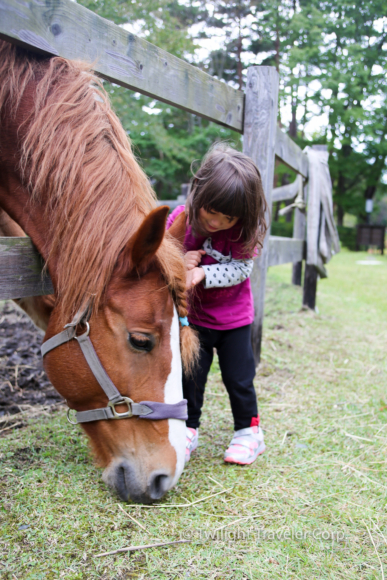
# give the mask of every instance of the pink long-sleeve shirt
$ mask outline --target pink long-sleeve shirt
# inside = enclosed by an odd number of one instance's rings
[[[232,287],[206,288],[200,283],[191,291],[189,299],[189,313],[188,318],[190,323],[196,325],[218,330],[228,330],[244,326],[252,323],[254,318],[254,307],[249,277],[242,282]],[[204,243],[207,238],[211,236],[212,248],[225,256],[231,255],[233,260],[246,259],[246,254],[243,250],[243,243],[240,237],[241,226],[237,223],[232,228],[209,234],[205,236],[194,236],[191,225],[187,225],[184,243],[185,252],[202,249]],[[179,214],[184,211],[184,205],[178,207],[168,216],[167,225],[167,230]],[[201,265],[209,265],[219,263],[212,256],[204,255],[201,261]]]

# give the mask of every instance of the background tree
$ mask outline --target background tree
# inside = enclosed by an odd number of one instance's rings
[[[368,0],[362,3],[345,0],[185,0],[141,0],[123,2],[119,0],[80,0],[83,4],[102,16],[122,25],[178,57],[183,58],[242,90],[248,64],[274,65],[280,73],[280,124],[302,147],[312,142],[328,144],[338,222],[342,224],[345,213],[351,213],[361,219],[365,218],[364,199],[380,198],[387,191],[384,182],[387,152],[387,107],[385,79],[387,38],[387,20],[384,0]],[[231,139],[238,148],[241,144],[240,135],[148,98],[106,83],[113,105],[135,146],[142,163],[160,197],[167,198],[179,194],[180,184],[189,180],[191,160],[200,158],[215,139]],[[196,49],[199,42],[218,36],[217,46],[200,62]],[[316,119],[323,119],[319,129],[310,137],[310,127],[316,124]],[[281,182],[286,169],[279,167],[277,181]]]
[[[120,119],[132,142],[139,161],[148,175],[160,200],[174,198],[181,193],[181,184],[189,182],[191,175],[191,164],[193,160],[201,158],[213,142],[219,139],[230,140],[240,148],[240,136],[236,133],[204,120],[196,116],[115,85],[105,82],[105,87],[109,92],[113,107]],[[195,62],[195,42],[188,29],[197,22],[204,21],[209,16],[205,6],[182,5],[176,0],[148,0],[125,2],[118,0],[80,0],[88,8],[143,37],[147,40],[180,58]]]
[[[349,0],[285,0],[263,1],[246,4],[250,13],[250,25],[243,30],[243,51],[238,56],[239,62],[275,66],[280,74],[280,121],[290,116],[286,129],[301,146],[314,142],[327,144],[330,152],[330,166],[333,183],[338,223],[342,225],[344,213],[351,213],[361,219],[365,218],[365,200],[384,195],[386,189],[383,178],[385,172],[387,147],[386,138],[386,85],[385,81],[387,36],[386,0],[369,0],[363,3],[355,3]],[[236,60],[229,48],[229,36],[225,35],[224,46],[211,55],[213,72],[220,78],[236,83],[240,79]],[[307,139],[305,132],[317,117],[324,118],[323,127]],[[214,6],[214,13],[218,15],[218,29],[223,25],[215,1],[206,4]],[[234,36],[238,38],[238,19],[234,16]]]
[[[329,1],[320,3],[315,0],[300,0],[300,13],[294,17],[299,28],[301,43],[289,53],[290,69],[298,67],[306,87],[318,87],[309,89],[307,98],[316,108],[316,114],[327,114],[327,122],[319,137],[328,144],[331,155],[330,164],[333,181],[338,221],[341,225],[345,211],[364,216],[364,198],[373,199],[383,174],[387,152],[386,141],[386,89],[385,82],[387,26],[385,15],[385,2],[374,0],[356,4],[347,0]],[[318,51],[310,41],[309,31],[314,32],[313,36],[319,38]]]

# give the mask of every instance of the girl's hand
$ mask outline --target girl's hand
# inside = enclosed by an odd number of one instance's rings
[[[203,250],[199,250],[195,251],[191,251],[187,252],[184,256],[185,265],[187,270],[191,270],[197,267],[200,262],[201,262],[202,256],[206,254],[207,253]]]
[[[201,282],[205,277],[205,273],[202,267],[195,267],[192,269],[187,271],[186,276],[186,289],[188,289],[192,288]]]

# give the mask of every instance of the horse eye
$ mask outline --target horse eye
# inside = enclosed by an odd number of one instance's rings
[[[153,338],[148,335],[144,334],[136,333],[129,333],[128,338],[129,343],[133,349],[137,351],[141,351],[150,352],[154,346],[154,342]]]

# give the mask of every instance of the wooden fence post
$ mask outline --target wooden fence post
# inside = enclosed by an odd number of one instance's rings
[[[315,311],[316,301],[317,288],[318,274],[317,269],[312,265],[308,265],[305,260],[305,269],[303,291],[303,307],[309,308]],[[309,202],[308,184],[306,184],[306,190],[305,192],[306,198]]]
[[[305,271],[303,293],[303,306],[311,309],[315,311],[316,303],[317,288],[318,276],[318,272],[316,268],[312,265],[305,264]],[[318,151],[327,151],[327,145],[313,145],[312,148]],[[307,198],[309,202],[309,195],[306,190]],[[308,184],[306,187],[308,188]]]
[[[255,162],[261,174],[263,188],[267,201],[269,210],[267,218],[269,224],[272,204],[271,199],[271,192],[273,184],[277,122],[279,77],[274,67],[254,66],[248,69],[245,96],[243,151]],[[252,328],[252,343],[256,365],[259,363],[260,357],[264,308],[266,273],[268,265],[269,233],[268,229],[261,255],[255,260],[253,272],[251,276],[251,282],[254,301],[255,316]]]
[[[315,311],[316,303],[317,285],[318,277],[318,273],[316,268],[312,265],[305,264],[305,269],[304,281],[303,294],[303,306],[311,309]]]
[[[305,240],[306,234],[306,218],[305,211],[301,211],[295,207],[294,223],[293,230],[293,238]],[[302,259],[301,261],[293,263],[292,272],[292,284],[300,286],[302,285]],[[305,189],[304,187],[304,200],[305,198]]]
[[[305,218],[304,214],[300,210],[296,208],[295,211],[293,231],[293,238],[300,239],[304,239],[303,231],[305,228]],[[293,263],[292,272],[292,284],[294,285],[301,286],[302,280],[302,261],[298,261],[300,262]]]

